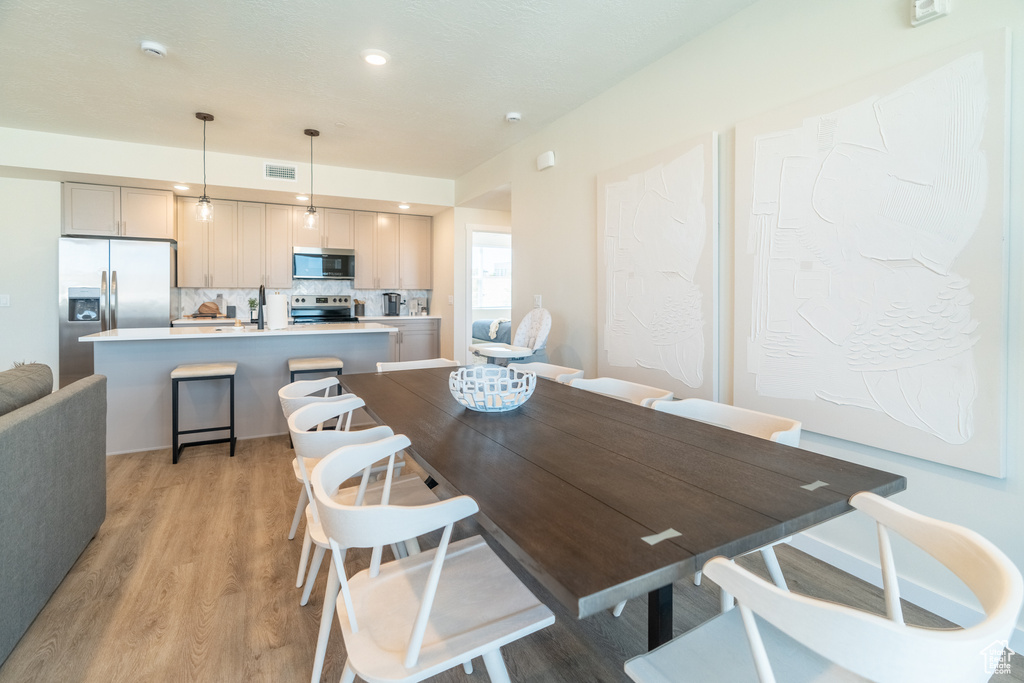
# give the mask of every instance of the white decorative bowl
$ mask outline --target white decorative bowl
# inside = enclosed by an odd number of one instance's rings
[[[462,405],[473,410],[485,412],[497,412],[513,410],[527,401],[535,390],[537,380],[535,372],[523,372],[508,368],[494,365],[472,365],[455,370],[450,374],[449,387],[454,398]]]

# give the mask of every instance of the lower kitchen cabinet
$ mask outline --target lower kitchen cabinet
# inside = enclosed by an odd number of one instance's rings
[[[397,343],[397,360],[402,361],[423,360],[439,357],[439,319],[431,319],[417,320],[410,318],[403,318],[399,320],[378,321],[384,324],[398,328]]]

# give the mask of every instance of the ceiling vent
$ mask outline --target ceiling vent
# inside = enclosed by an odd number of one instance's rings
[[[274,180],[281,180],[295,182],[297,170],[295,166],[272,163],[264,163],[264,178]]]

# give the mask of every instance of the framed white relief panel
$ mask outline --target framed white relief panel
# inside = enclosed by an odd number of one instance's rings
[[[717,206],[717,133],[708,134],[597,175],[598,218],[598,374],[672,390],[679,397],[717,398],[718,377],[717,300],[718,223]]]
[[[1007,132],[1009,33],[1001,31],[739,124],[736,130],[736,296],[734,397],[737,405],[802,420],[805,429],[988,475],[1005,476],[1005,390],[1007,291]]]

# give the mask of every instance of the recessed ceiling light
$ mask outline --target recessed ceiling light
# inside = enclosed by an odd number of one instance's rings
[[[390,55],[383,51],[375,49],[366,49],[361,52],[361,57],[369,64],[376,66],[381,66],[386,64],[390,59]]]
[[[294,198],[299,201],[308,201],[310,197],[302,195],[298,195]]]
[[[405,210],[410,208],[410,205],[403,203],[401,204],[399,204],[399,208]]]
[[[176,184],[178,185],[174,185],[174,189],[182,191],[186,191],[190,189],[190,186],[182,184]]]
[[[145,40],[140,42],[140,48],[142,52],[148,55],[161,58],[167,56],[167,48],[161,44],[154,41]]]

